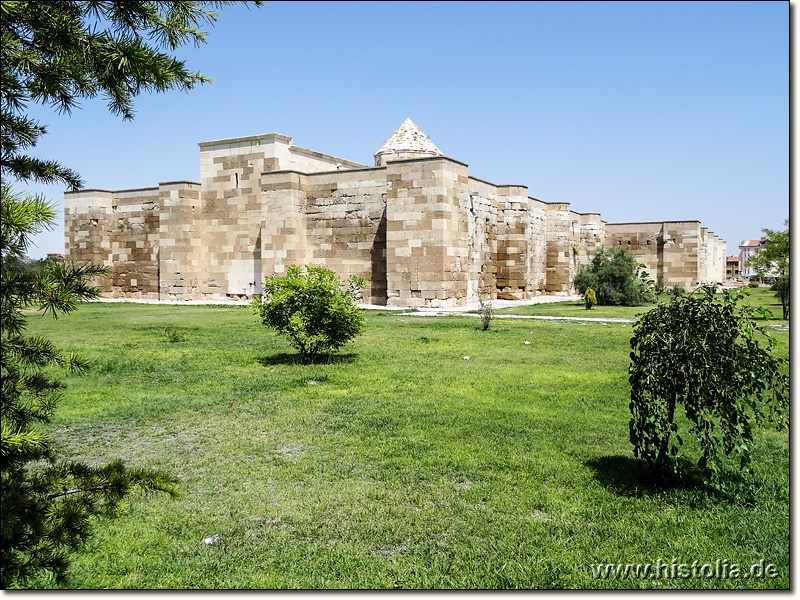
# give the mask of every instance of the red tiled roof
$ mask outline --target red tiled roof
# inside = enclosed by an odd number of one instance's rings
[[[749,241],[745,241],[745,243],[741,244],[740,247],[756,247],[760,245],[761,241],[759,240],[747,240]]]
[[[738,256],[728,256],[726,259],[727,262],[739,262],[739,260],[740,260]]]

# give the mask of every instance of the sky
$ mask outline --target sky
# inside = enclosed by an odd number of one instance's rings
[[[606,222],[697,220],[727,242],[728,255],[737,254],[740,240],[760,238],[762,228],[783,229],[790,205],[789,148],[789,2],[267,2],[258,9],[239,4],[222,9],[203,46],[181,48],[174,54],[214,82],[191,91],[139,96],[133,122],[112,116],[102,98],[85,100],[69,117],[49,108],[31,104],[30,111],[49,130],[31,154],[57,160],[79,172],[88,188],[114,190],[157,186],[158,182],[200,179],[198,142],[274,132],[293,137],[295,145],[372,166],[377,149],[406,118],[411,118],[445,155],[468,164],[470,175],[493,183],[527,185],[529,195],[547,202],[569,202],[575,212],[599,212]],[[63,216],[60,212],[56,228],[35,237],[28,253],[33,259],[64,250]],[[26,185],[24,189],[43,194],[62,208],[63,186]]]

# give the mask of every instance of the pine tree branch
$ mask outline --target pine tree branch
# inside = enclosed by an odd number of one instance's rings
[[[75,488],[61,492],[53,494],[47,495],[47,500],[52,500],[61,497],[78,493],[85,492],[101,491],[118,487],[118,484],[105,484],[103,485],[92,486],[87,488]]]

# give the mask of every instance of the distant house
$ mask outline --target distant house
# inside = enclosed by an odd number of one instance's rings
[[[757,271],[751,267],[747,267],[747,260],[758,253],[760,249],[764,247],[761,240],[743,240],[739,246],[739,257],[740,273],[743,278],[750,278],[757,275]]]
[[[726,256],[726,279],[733,279],[739,277],[740,273],[740,260],[739,256]]]
[[[63,263],[65,262],[65,258],[64,254],[58,253],[48,253],[47,255],[47,259],[57,263]]]

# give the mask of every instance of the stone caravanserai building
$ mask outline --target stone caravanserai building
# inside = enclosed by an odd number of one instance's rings
[[[364,301],[388,306],[449,307],[475,300],[477,290],[487,290],[492,299],[526,299],[541,294],[570,294],[573,275],[602,247],[626,247],[662,286],[692,288],[702,282],[725,281],[726,244],[696,220],[637,223],[605,223],[599,214],[572,212],[569,203],[548,203],[529,196],[527,186],[494,184],[469,175],[468,165],[445,155],[408,119],[379,148],[372,167],[295,146],[290,137],[275,133],[200,143],[201,183],[182,181],[160,183],[157,187],[115,191],[93,189],[64,194],[66,259],[107,265],[112,273],[96,281],[105,297],[174,300],[209,300],[242,299],[259,293],[265,276],[285,273],[287,266],[312,264],[330,268],[344,279],[351,273],[369,280]]]

